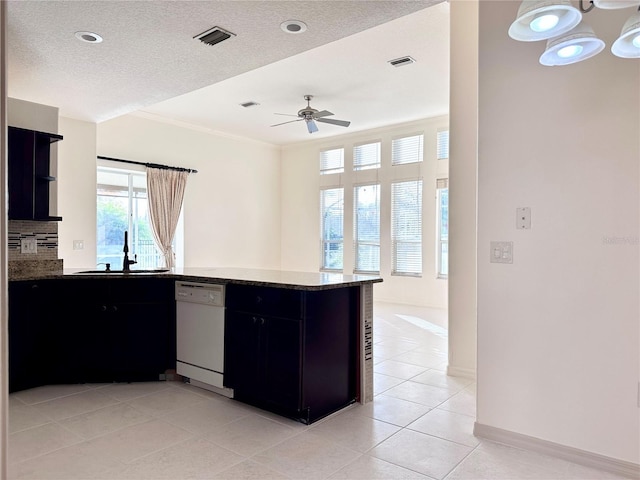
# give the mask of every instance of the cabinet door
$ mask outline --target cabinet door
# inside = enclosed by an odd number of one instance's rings
[[[296,412],[300,409],[301,397],[301,320],[266,317],[260,319],[261,367],[261,380],[264,399],[271,403],[287,410]]]
[[[256,314],[227,311],[225,326],[225,386],[234,389],[236,398],[291,415],[296,415],[300,407],[301,391],[301,320],[261,316]]]
[[[68,279],[59,281],[57,308],[59,318],[53,341],[55,370],[52,383],[111,382],[108,373],[112,359],[113,338],[112,331],[113,317],[108,297],[108,280],[82,279]]]
[[[8,324],[9,336],[9,391],[16,391],[43,385],[49,382],[51,362],[50,353],[52,326],[55,321],[55,312],[51,311],[51,286],[49,282],[9,282],[9,320]]]
[[[9,219],[32,219],[34,215],[34,199],[33,195],[34,181],[34,146],[35,132],[28,130],[9,127],[8,132],[8,163]]]
[[[170,306],[165,303],[158,302],[154,303],[124,303],[116,305],[118,318],[114,324],[117,328],[114,344],[115,349],[113,364],[115,380],[120,381],[149,381],[158,380],[160,374],[164,374],[171,366],[167,359],[170,337],[169,332],[171,315]]]
[[[227,309],[225,316],[225,343],[224,386],[238,390],[238,392],[253,396],[260,392],[259,378],[260,352],[260,328],[258,316],[246,313],[242,313]]]

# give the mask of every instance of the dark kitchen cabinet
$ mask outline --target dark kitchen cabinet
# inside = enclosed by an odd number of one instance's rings
[[[227,286],[225,329],[225,386],[234,389],[234,398],[309,424],[355,401],[357,376],[356,371],[358,353],[357,336],[357,288],[340,288],[316,291],[309,291],[270,287],[231,284]]]
[[[57,333],[56,343],[57,356],[60,360],[55,383],[62,383],[158,380],[166,371],[175,368],[175,305],[173,299],[172,283],[168,279],[154,278],[116,278],[112,279],[74,279],[64,280],[66,289],[60,297],[66,320]]]
[[[50,171],[50,158],[51,144],[64,139],[60,135],[13,127],[8,127],[8,163],[9,219],[58,221],[61,217],[51,217],[50,212],[49,198],[50,192],[50,183],[55,180]]]
[[[237,398],[268,405],[275,409],[296,412],[300,411],[301,353],[301,320],[272,317],[230,311],[226,325],[226,341],[229,346],[225,364],[225,382],[233,384]]]
[[[166,371],[175,369],[175,306],[172,280],[160,278],[118,278],[106,279],[69,278],[38,282],[10,282],[10,390],[14,391],[45,384],[144,381],[158,380]]]
[[[9,299],[8,304],[9,310],[8,335],[9,351],[9,392],[31,388],[49,383],[51,376],[50,361],[51,341],[53,318],[52,301],[54,294],[53,282],[45,281],[23,281],[9,282]]]

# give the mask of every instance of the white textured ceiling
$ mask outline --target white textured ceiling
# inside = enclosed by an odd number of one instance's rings
[[[98,123],[131,112],[275,144],[288,144],[447,113],[448,104],[449,5],[441,0],[295,1],[82,1],[8,1],[9,97],[60,107],[60,115]],[[302,95],[313,94],[312,107],[333,112],[333,118],[352,121],[348,128],[318,123],[320,131],[310,136],[303,121],[275,127],[269,126],[290,119],[274,113],[294,114],[306,104]],[[210,47],[192,38],[215,25],[235,33],[235,37]],[[279,26],[284,20],[304,20],[309,30],[295,35],[284,33]],[[104,42],[92,45],[76,40],[75,31],[93,31],[104,37]],[[416,64],[393,68],[386,61],[408,54],[416,59]],[[252,99],[261,105],[245,109],[238,104]]]

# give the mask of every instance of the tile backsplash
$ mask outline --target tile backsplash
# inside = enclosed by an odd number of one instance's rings
[[[58,222],[46,222],[22,220],[8,220],[8,261],[58,260]],[[35,238],[38,251],[34,254],[21,253],[21,240],[27,238]]]

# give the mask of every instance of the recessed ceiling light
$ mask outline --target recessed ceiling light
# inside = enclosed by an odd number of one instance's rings
[[[104,39],[99,35],[93,32],[83,31],[77,31],[79,32],[75,32],[75,37],[80,40],[87,43],[101,43]]]
[[[307,26],[304,22],[296,20],[288,20],[280,24],[281,29],[286,33],[295,34],[303,33],[307,30]]]

